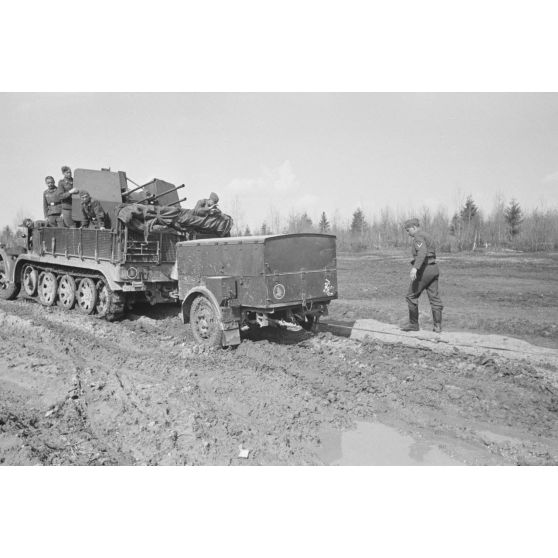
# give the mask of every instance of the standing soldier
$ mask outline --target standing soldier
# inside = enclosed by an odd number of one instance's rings
[[[45,181],[47,188],[43,194],[43,201],[44,217],[47,222],[47,227],[52,227],[63,226],[61,222],[61,204],[58,196],[54,178],[51,176],[46,176]]]
[[[83,215],[85,218],[81,223],[82,228],[96,228],[105,229],[105,224],[106,214],[99,201],[91,198],[90,194],[86,191],[80,191],[81,207]]]
[[[59,181],[57,190],[59,198],[61,202],[61,209],[63,222],[65,227],[75,227],[72,217],[72,194],[77,192],[73,186],[73,181],[71,169],[66,165],[61,168],[64,178]]]
[[[402,331],[419,331],[419,316],[418,301],[422,292],[426,290],[431,306],[434,326],[433,331],[440,334],[442,330],[442,313],[443,305],[438,293],[438,286],[439,270],[436,262],[435,243],[429,234],[420,230],[420,223],[418,219],[414,218],[408,220],[404,223],[405,229],[412,239],[412,268],[410,274],[411,281],[406,298],[409,309],[409,323],[402,327]]]

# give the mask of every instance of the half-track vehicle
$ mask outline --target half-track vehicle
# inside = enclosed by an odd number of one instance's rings
[[[119,217],[122,206],[126,205],[125,174],[106,171],[78,171],[74,179],[74,187],[86,189],[109,209],[110,229],[45,227],[41,222],[28,222],[18,230],[18,245],[10,248],[0,247],[0,299],[15,299],[21,291],[46,306],[53,305],[110,320],[118,319],[138,301],[176,304],[184,323],[190,323],[196,342],[213,346],[232,346],[240,343],[240,331],[255,327],[296,325],[310,330],[315,328],[321,316],[327,313],[328,303],[337,297],[336,251],[334,235],[298,234],[234,237],[203,233],[185,229],[173,230],[166,227],[138,230]],[[172,184],[154,179],[145,190],[152,199],[163,193],[173,206],[179,199]],[[74,218],[79,217],[79,199],[76,195],[73,210]],[[154,186],[163,188],[163,192],[153,191]],[[75,184],[81,173],[82,184]],[[164,206],[155,212],[164,213]]]

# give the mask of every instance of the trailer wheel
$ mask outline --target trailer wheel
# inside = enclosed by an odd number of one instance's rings
[[[8,275],[4,261],[0,258],[0,299],[8,300],[12,300],[16,298],[19,293],[20,287],[20,283],[10,283]]]
[[[89,315],[95,310],[97,299],[97,293],[96,286],[93,280],[89,278],[83,278],[79,283],[76,294],[77,306],[78,310],[84,314]]]
[[[56,276],[51,272],[40,272],[38,280],[38,297],[41,304],[48,307],[53,306],[56,301],[57,293],[57,283]]]
[[[23,270],[22,279],[23,287],[26,294],[31,297],[35,296],[37,294],[38,280],[38,271],[34,267],[30,265],[26,265]]]
[[[76,285],[75,281],[72,276],[65,274],[67,275],[63,275],[59,281],[58,290],[58,305],[64,309],[69,310],[73,307],[76,300]]]
[[[218,311],[212,303],[204,296],[198,296],[192,303],[190,311],[190,322],[194,338],[198,344],[214,347],[220,347],[222,334],[221,325]]]

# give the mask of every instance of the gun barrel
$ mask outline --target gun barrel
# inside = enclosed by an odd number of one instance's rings
[[[170,204],[169,205],[169,206],[173,206],[187,200],[187,197],[185,197],[183,198],[178,200]]]
[[[165,195],[176,191],[180,189],[185,187],[185,184],[183,184],[170,190],[166,191],[154,196],[150,196],[144,199],[137,203],[152,202]]]
[[[137,187],[122,193],[122,196],[123,198],[128,196],[137,191],[143,188],[143,186],[137,186]]]

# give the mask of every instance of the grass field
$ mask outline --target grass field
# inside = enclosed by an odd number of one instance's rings
[[[461,330],[513,336],[546,347],[558,348],[558,253],[499,253],[476,255],[459,254],[444,255],[438,258],[440,270],[440,292],[444,305],[444,330]],[[407,307],[404,298],[409,283],[410,257],[404,252],[377,252],[362,254],[338,253],[339,300],[333,302],[330,308],[330,319],[349,320],[360,318],[372,318],[389,323],[397,324],[406,321]],[[431,330],[432,322],[427,296],[425,292],[420,299],[421,327]]]

